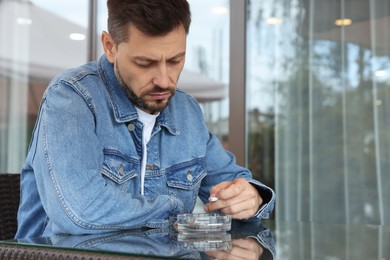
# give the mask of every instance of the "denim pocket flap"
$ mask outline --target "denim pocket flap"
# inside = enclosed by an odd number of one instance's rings
[[[193,189],[204,177],[206,175],[206,171],[204,169],[203,165],[200,163],[195,163],[197,164],[193,164],[175,169],[168,173],[167,180],[167,185],[171,187],[189,190]]]
[[[119,184],[122,184],[134,177],[137,176],[137,172],[139,169],[139,164],[137,163],[132,162],[125,159],[120,156],[118,156],[110,154],[109,155],[105,154],[104,162],[102,172],[102,174]]]

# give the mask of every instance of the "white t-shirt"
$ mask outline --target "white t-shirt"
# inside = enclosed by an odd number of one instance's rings
[[[142,136],[143,152],[142,162],[141,167],[141,194],[144,195],[144,181],[146,168],[147,156],[147,144],[150,140],[152,131],[159,113],[154,115],[145,112],[141,110],[136,107],[136,111],[137,111],[139,117],[139,121],[143,123],[144,124]]]

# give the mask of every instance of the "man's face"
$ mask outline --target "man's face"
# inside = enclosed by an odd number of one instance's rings
[[[135,106],[151,114],[162,111],[168,104],[175,92],[178,79],[184,65],[185,60],[186,42],[186,34],[184,28],[180,27],[176,29],[164,36],[152,37],[144,34],[133,26],[129,26],[129,38],[127,42],[123,42],[116,46],[109,34],[104,32],[102,36],[102,40],[106,55],[109,61],[114,64],[115,73],[118,80]]]

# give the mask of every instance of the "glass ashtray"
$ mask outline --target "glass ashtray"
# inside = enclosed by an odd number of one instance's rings
[[[232,248],[232,244],[231,235],[226,232],[213,232],[209,233],[195,232],[197,233],[187,234],[182,233],[178,235],[178,241],[180,247],[187,250],[200,251],[228,250]]]
[[[197,214],[190,213],[185,214],[179,214],[177,217],[177,221],[178,225],[177,227],[179,232],[183,233],[204,232],[217,232],[230,231],[231,227],[231,222],[232,220],[230,216],[213,213],[212,214],[206,213],[195,213]]]

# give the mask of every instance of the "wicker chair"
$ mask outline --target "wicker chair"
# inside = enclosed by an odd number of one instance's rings
[[[16,233],[17,225],[17,214],[20,198],[20,174],[6,174],[0,173],[0,240],[12,239]]]

